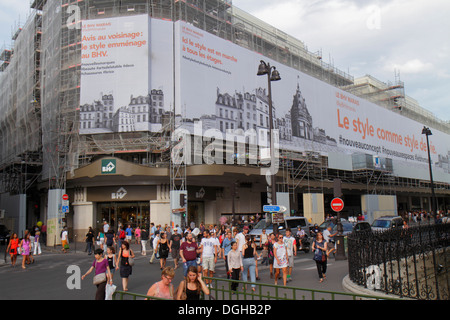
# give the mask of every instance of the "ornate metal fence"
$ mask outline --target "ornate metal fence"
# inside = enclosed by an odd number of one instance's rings
[[[348,249],[349,277],[355,283],[369,289],[399,296],[423,300],[449,300],[449,279],[450,251],[448,247],[450,242],[450,224],[436,224],[402,229],[394,229],[383,232],[371,232],[353,233],[348,236]]]

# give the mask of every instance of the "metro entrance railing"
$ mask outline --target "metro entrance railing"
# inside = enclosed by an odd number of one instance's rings
[[[322,290],[302,288],[269,284],[248,282],[219,278],[203,277],[204,280],[211,280],[210,295],[203,297],[206,300],[258,300],[402,300],[398,298],[393,298],[367,295],[343,292],[337,292]],[[141,300],[148,299],[163,300],[163,299],[151,297],[145,295],[121,291],[116,291],[113,295],[113,300]],[[238,290],[232,291],[232,283],[238,284]],[[255,291],[250,290],[253,284],[255,287]],[[244,286],[247,288],[245,291]]]

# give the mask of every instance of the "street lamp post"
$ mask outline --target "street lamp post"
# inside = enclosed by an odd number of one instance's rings
[[[272,97],[271,82],[281,80],[280,74],[275,67],[261,60],[260,63],[257,74],[258,76],[267,75],[268,83],[268,93],[269,115],[269,125],[270,149],[271,167],[273,167],[275,162],[274,149],[273,126],[273,114]],[[271,188],[269,189],[271,201],[270,205],[276,205],[276,187],[275,174],[271,169],[269,180],[270,178],[269,187]],[[273,229],[274,233],[278,232],[278,228],[277,224],[273,223]]]
[[[434,185],[432,171],[431,158],[430,153],[429,140],[429,136],[433,134],[432,133],[430,129],[428,127],[424,126],[422,131],[423,132],[421,133],[426,135],[427,145],[428,158],[429,166],[430,180],[432,199],[432,207],[433,215],[436,219],[437,215],[437,203],[434,189]]]

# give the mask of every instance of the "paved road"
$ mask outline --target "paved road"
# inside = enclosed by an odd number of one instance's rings
[[[44,248],[43,254],[35,257],[35,263],[26,267],[25,271],[21,267],[21,257],[19,257],[17,266],[12,268],[8,257],[7,264],[0,265],[0,300],[36,299],[55,300],[92,300],[95,295],[95,287],[92,283],[92,274],[82,281],[80,289],[68,289],[67,280],[74,274],[67,271],[70,266],[80,267],[81,275],[88,270],[93,261],[94,257],[80,251],[63,254],[54,250],[50,251]],[[292,276],[293,281],[289,282],[288,286],[343,292],[342,280],[348,272],[347,261],[336,261],[331,257],[328,264],[327,280],[319,284],[316,268],[311,253],[306,254],[302,252],[295,257],[295,265]],[[150,255],[144,256],[137,252],[136,264],[133,268],[133,273],[130,277],[129,290],[134,293],[145,294],[153,283],[160,280],[160,272],[159,259],[153,264],[149,264]],[[261,279],[257,283],[275,283],[270,279],[268,266],[259,266],[259,275]],[[218,260],[215,276],[225,278],[226,273],[223,259]],[[182,268],[176,269],[176,275],[173,283],[177,287],[182,278]],[[117,272],[113,282],[121,289],[121,280]],[[132,244],[133,251],[138,252],[139,246]],[[170,257],[167,262],[167,266],[173,266],[173,262]],[[277,283],[282,285],[282,279]],[[82,246],[78,244],[78,251]],[[73,277],[70,283],[74,284]]]

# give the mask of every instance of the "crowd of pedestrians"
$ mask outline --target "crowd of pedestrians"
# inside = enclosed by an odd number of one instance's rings
[[[135,244],[140,244],[141,255],[145,256],[151,252],[149,263],[153,264],[158,259],[161,272],[161,280],[155,283],[148,289],[147,296],[163,299],[199,299],[202,293],[207,295],[213,284],[209,278],[214,277],[216,273],[216,265],[219,259],[223,259],[225,266],[227,279],[244,281],[250,284],[249,288],[242,288],[255,291],[256,281],[260,279],[258,273],[258,265],[269,266],[270,276],[275,285],[280,278],[284,287],[292,278],[292,272],[294,265],[294,258],[297,254],[297,247],[295,235],[290,230],[286,230],[285,235],[272,233],[267,234],[265,229],[258,244],[254,242],[254,238],[249,235],[249,227],[244,225],[243,229],[212,226],[206,227],[203,223],[197,228],[188,227],[184,230],[177,225],[173,230],[169,227],[154,226],[153,222],[148,230],[139,227],[133,230],[129,225],[126,229],[119,226],[118,231],[109,239],[98,234],[97,241],[103,253],[103,238],[106,242],[105,258],[108,262],[109,270],[113,278],[115,270],[120,270],[119,274],[122,280],[122,291],[128,291],[128,279],[132,273],[133,267],[131,262],[136,254],[130,247],[134,235]],[[326,230],[327,240],[322,232],[318,232],[312,246],[320,283],[326,279],[327,263],[328,256],[334,249],[329,240],[333,235]],[[175,288],[172,282],[176,271],[182,265],[183,279]],[[89,245],[85,248],[90,254],[95,237],[91,229],[85,238]],[[235,292],[238,288],[238,282],[232,282],[231,289]],[[114,246],[120,242],[119,253],[115,255]],[[173,265],[168,266],[167,259],[170,255],[173,259]],[[105,222],[105,235],[112,232]],[[304,236],[300,227],[297,232]],[[257,250],[257,246],[261,246],[262,250]],[[98,287],[104,289],[103,285]]]
[[[208,294],[213,285],[209,278],[215,276],[218,259],[223,259],[225,266],[227,279],[249,282],[251,290],[255,291],[256,280],[260,280],[258,272],[258,265],[269,266],[270,276],[276,286],[281,278],[284,286],[292,279],[292,272],[298,245],[295,241],[306,234],[300,227],[295,235],[288,229],[285,234],[267,233],[263,230],[258,245],[249,234],[249,227],[244,225],[242,229],[223,226],[219,227],[211,225],[207,228],[202,222],[198,228],[194,226],[183,229],[178,226],[172,229],[151,223],[149,229],[137,226],[134,230],[130,225],[125,226],[119,225],[116,233],[105,220],[101,229],[96,233],[91,226],[84,238],[86,244],[85,251],[90,255],[94,254],[95,258],[89,270],[83,275],[83,279],[95,269],[95,276],[100,275],[104,281],[97,283],[96,299],[104,299],[107,285],[112,283],[116,270],[121,279],[123,291],[128,291],[129,278],[133,272],[135,253],[130,246],[133,242],[140,245],[140,254],[144,256],[151,253],[150,263],[160,260],[161,280],[147,291],[149,296],[174,299],[198,299],[202,294]],[[45,226],[35,226],[29,230],[25,230],[23,238],[19,238],[17,234],[13,233],[6,249],[13,267],[17,265],[18,256],[22,256],[21,265],[23,269],[35,262],[34,256],[42,254],[41,242],[45,240]],[[335,235],[329,228],[322,231],[316,230],[312,245],[313,259],[316,264],[319,281],[323,282],[326,278],[328,256],[337,250],[331,240]],[[406,213],[404,219],[406,228],[408,222],[420,222],[431,218],[425,211]],[[181,265],[184,278],[174,291],[171,284],[174,274]],[[60,232],[63,253],[69,252],[68,231],[66,227]],[[449,223],[448,214],[441,214],[436,217],[435,223]],[[171,255],[174,266],[167,266],[167,259]],[[238,282],[232,282],[231,289],[237,291]],[[256,245],[262,249],[259,253]]]
[[[6,248],[6,251],[9,255],[12,267],[16,267],[18,256],[22,256],[21,265],[22,269],[26,269],[28,265],[32,264],[36,261],[33,256],[41,255],[42,251],[41,246],[41,227],[35,226],[29,229],[25,230],[24,233],[23,238],[20,239],[17,233],[11,233],[10,239]]]

